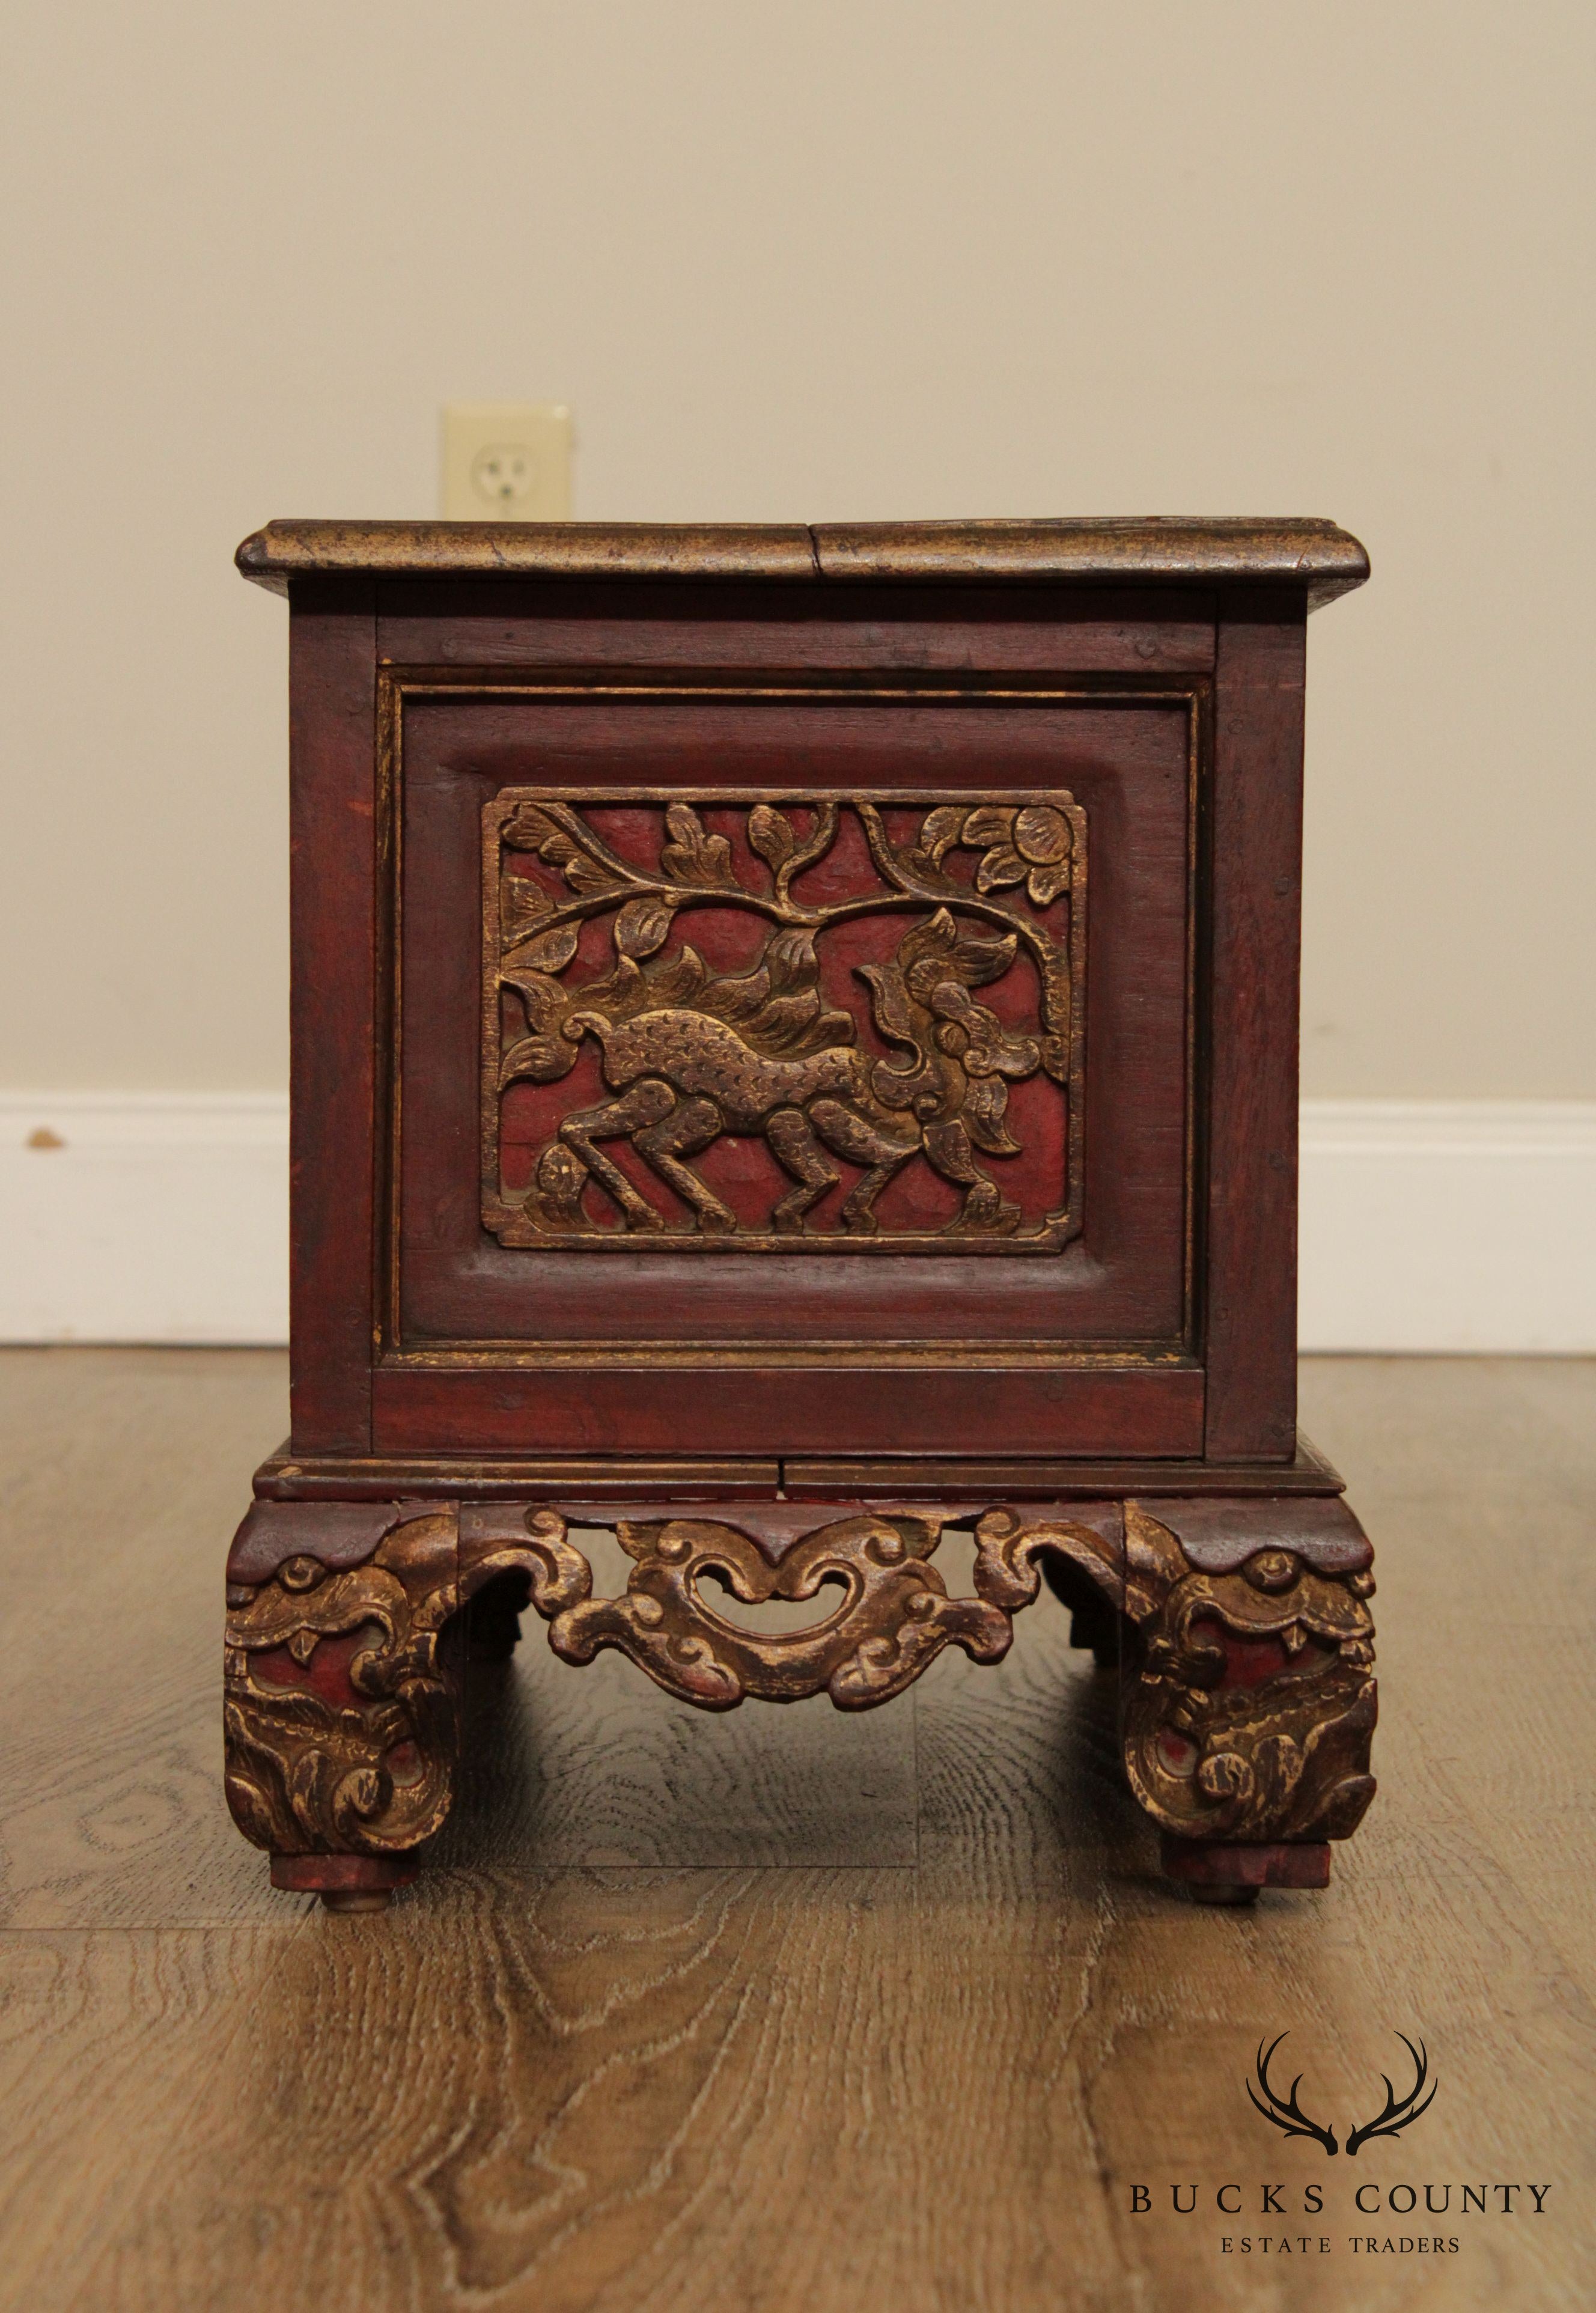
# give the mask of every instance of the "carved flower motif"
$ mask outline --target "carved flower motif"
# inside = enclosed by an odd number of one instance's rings
[[[987,849],[975,875],[976,888],[983,893],[1024,883],[1032,902],[1046,907],[1067,887],[1070,879],[1073,840],[1069,822],[1063,813],[1048,804],[1018,807],[979,806],[966,817],[960,840],[963,847]]]

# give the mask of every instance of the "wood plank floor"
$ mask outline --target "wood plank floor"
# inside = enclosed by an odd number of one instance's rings
[[[0,1728],[0,2304],[35,2312],[312,2304],[319,2313],[1053,2313],[1053,2309],[1584,2308],[1596,2301],[1592,1532],[1596,1513],[1596,1365],[1574,1361],[1318,1360],[1304,1370],[1304,1420],[1347,1477],[1379,1552],[1382,1795],[1325,1895],[1267,1895],[1254,1913],[1199,1912],[1172,1895],[1116,1777],[1103,1692],[1050,1599],[1025,1617],[1000,1669],[945,1655],[908,1698],[856,1719],[820,1703],[711,1719],[673,1703],[612,1655],[577,1675],[553,1659],[537,1623],[487,1712],[497,1732],[422,1884],[382,1919],[337,1918],[267,1888],[264,1862],[232,1833],[218,1789],[220,1562],[254,1463],[285,1429],[284,1364],[269,1353],[66,1350],[0,1354],[5,1640]],[[1407,2135],[1346,2159],[1268,2129],[1242,2090],[1260,2037],[1283,2031],[1307,2109],[1340,2127],[1375,2114],[1407,2034],[1427,2044],[1438,2095]]]

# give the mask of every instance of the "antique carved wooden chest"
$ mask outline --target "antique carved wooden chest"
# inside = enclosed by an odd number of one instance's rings
[[[276,523],[240,549],[243,573],[290,600],[293,851],[293,1435],[263,1469],[229,1561],[226,1777],[239,1825],[271,1854],[274,1882],[346,1905],[382,1903],[450,1806],[470,1658],[507,1650],[530,1605],[573,1664],[615,1646],[675,1695],[710,1709],[825,1693],[845,1710],[887,1702],[951,1642],[993,1662],[1046,1575],[1119,1691],[1125,1768],[1174,1874],[1214,1901],[1325,1881],[1329,1848],[1365,1810],[1373,1703],[1367,1540],[1294,1421],[1296,1072],[1303,664],[1306,615],[1367,575],[1363,549],[1329,522],[1022,522],[759,528]],[[624,1595],[599,1599],[576,1535],[610,1527],[635,1563]],[[933,1556],[945,1527],[975,1530],[974,1595],[949,1596]],[[761,1637],[728,1609],[773,1597],[813,1602],[812,1623]]]

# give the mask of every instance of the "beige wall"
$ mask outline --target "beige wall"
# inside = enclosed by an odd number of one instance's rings
[[[592,516],[808,518],[1080,512],[1329,513],[1370,544],[1376,580],[1312,625],[1305,1086],[1320,1095],[1596,1095],[1591,1033],[1591,45],[1589,0],[895,0],[278,1],[251,9],[202,0],[13,0],[3,206],[14,252],[3,306],[11,377],[4,427],[3,1085],[127,1087],[267,1087],[285,1075],[284,611],[229,569],[235,541],[270,514],[432,512],[437,405],[447,398],[565,397],[579,416],[578,513]]]

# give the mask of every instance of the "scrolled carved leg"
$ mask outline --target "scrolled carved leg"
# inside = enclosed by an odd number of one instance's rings
[[[1125,1610],[1136,1636],[1121,1695],[1124,1760],[1134,1795],[1164,1835],[1165,1867],[1202,1902],[1250,1902],[1261,1886],[1323,1886],[1329,1878],[1329,1843],[1354,1832],[1375,1792],[1369,1755],[1376,1716],[1368,1543],[1349,1511],[1335,1499],[1302,1504],[1136,1503],[1125,1504]]]
[[[565,1538],[564,1522],[551,1510],[458,1508],[455,1504],[257,1504],[241,1527],[229,1557],[224,1692],[225,1789],[238,1828],[271,1855],[274,1886],[320,1894],[329,1910],[379,1909],[417,1874],[413,1851],[442,1826],[452,1802],[458,1763],[468,1632],[461,1612],[482,1596],[482,1652],[505,1654],[514,1640],[518,1605],[529,1598],[547,1614],[588,1595],[588,1566]]]
[[[239,1829],[274,1857],[274,1884],[320,1892],[331,1908],[374,1907],[415,1871],[408,1852],[440,1826],[450,1805],[459,1733],[459,1667],[440,1637],[458,1608],[456,1518],[449,1506],[256,1505],[230,1553],[224,1680],[225,1792]]]

